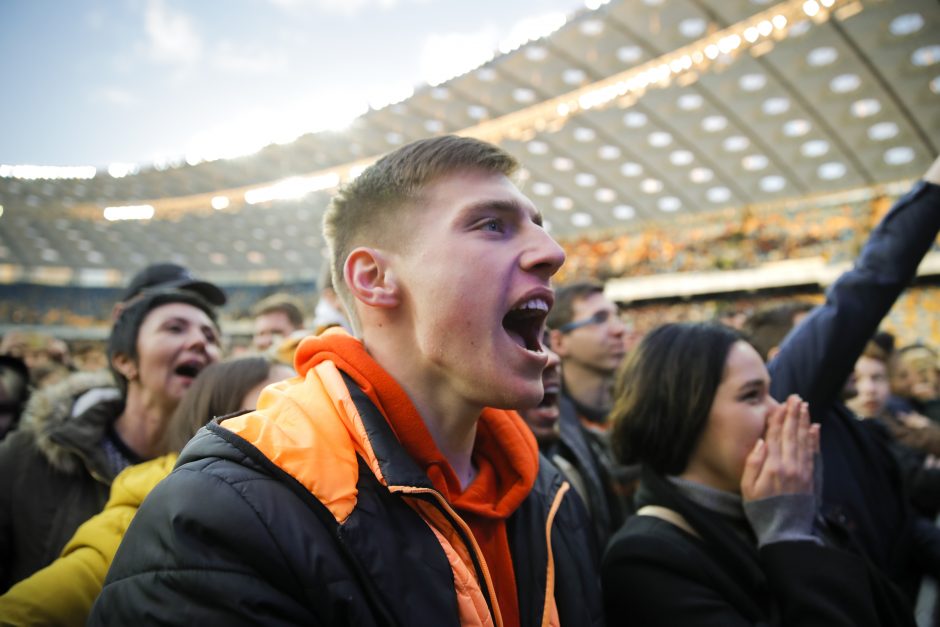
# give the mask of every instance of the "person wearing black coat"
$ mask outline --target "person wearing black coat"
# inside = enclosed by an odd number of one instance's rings
[[[642,463],[637,513],[611,538],[601,567],[605,610],[609,625],[713,627],[774,626],[913,626],[913,619],[898,591],[860,556],[836,546],[835,530],[816,527],[817,474],[814,463],[819,443],[819,426],[811,426],[806,404],[794,395],[781,405],[770,396],[768,373],[757,351],[734,330],[717,324],[667,324],[651,332],[632,353],[618,379],[613,419],[613,444],[623,463]]]

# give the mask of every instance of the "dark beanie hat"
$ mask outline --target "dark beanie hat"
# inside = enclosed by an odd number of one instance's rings
[[[147,291],[123,309],[112,327],[107,350],[109,365],[116,382],[124,395],[127,390],[127,380],[113,365],[114,356],[121,354],[136,360],[137,356],[137,340],[141,325],[150,312],[160,306],[172,303],[181,303],[193,306],[201,310],[218,326],[217,316],[213,307],[203,298],[194,292],[182,289],[165,289]]]

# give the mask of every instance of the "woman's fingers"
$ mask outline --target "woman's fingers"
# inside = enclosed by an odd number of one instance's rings
[[[767,446],[765,440],[762,438],[757,441],[746,459],[741,481],[741,492],[744,500],[755,500],[763,497],[758,490],[758,482],[761,476],[764,463],[767,457]]]

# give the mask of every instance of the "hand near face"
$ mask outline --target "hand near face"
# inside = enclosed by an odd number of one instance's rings
[[[741,481],[741,493],[744,501],[752,501],[785,494],[812,494],[814,489],[813,472],[815,455],[819,450],[819,424],[810,424],[807,402],[803,402],[797,395],[792,395],[769,415],[764,438],[758,440],[747,459]]]

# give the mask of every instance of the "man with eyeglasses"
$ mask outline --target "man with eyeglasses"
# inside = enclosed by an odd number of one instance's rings
[[[628,510],[629,494],[633,479],[630,470],[618,465],[611,454],[607,430],[607,416],[613,404],[612,391],[615,373],[625,355],[628,329],[619,316],[617,306],[606,297],[600,284],[580,281],[557,289],[555,304],[547,319],[550,346],[561,358],[562,388],[559,403],[560,415],[558,423],[559,439],[548,453],[550,458],[560,457],[571,463],[581,475],[587,495],[585,501],[594,522],[598,548],[602,551],[608,538],[622,523]]]

